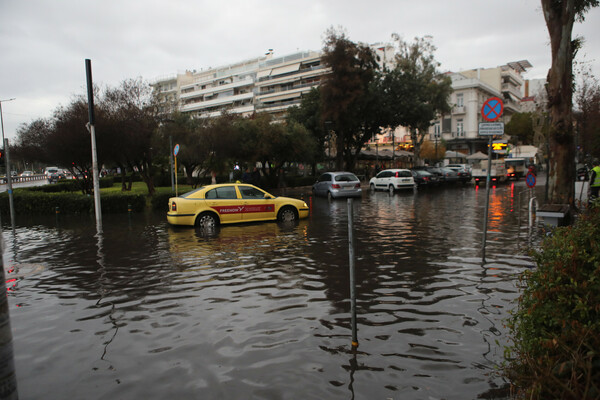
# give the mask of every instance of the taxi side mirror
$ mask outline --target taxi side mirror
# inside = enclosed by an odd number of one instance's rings
[[[264,197],[264,199],[271,199],[274,197],[269,194],[265,194]]]

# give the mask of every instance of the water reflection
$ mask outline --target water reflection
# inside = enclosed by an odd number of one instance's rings
[[[42,267],[20,277],[16,289],[10,293],[18,380],[24,398],[68,397],[185,398],[470,398],[504,385],[492,372],[501,359],[505,333],[501,322],[517,293],[515,276],[532,262],[525,256],[518,256],[518,209],[511,186],[495,188],[491,193],[488,262],[481,264],[480,249],[485,190],[459,186],[447,189],[403,193],[365,193],[362,200],[353,202],[354,212],[359,350],[351,351],[351,337],[347,235],[347,202],[313,198],[310,218],[288,226],[273,223],[227,226],[209,235],[197,230],[168,227],[162,215],[104,216],[102,233],[95,230],[93,218],[78,217],[17,220],[14,245],[6,255],[10,267],[25,269],[34,264]]]

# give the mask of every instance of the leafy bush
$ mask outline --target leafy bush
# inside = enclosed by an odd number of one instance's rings
[[[595,207],[586,215],[581,216],[574,226],[558,228],[544,241],[540,250],[534,253],[538,268],[522,274],[522,280],[526,285],[520,298],[518,307],[513,313],[508,324],[514,344],[506,350],[505,373],[516,387],[518,396],[530,399],[600,399],[600,208]]]
[[[64,192],[62,193],[48,193],[39,191],[19,190],[13,193],[14,206],[16,214],[26,215],[41,214],[52,214],[56,212],[73,214],[84,213],[94,213],[94,197],[77,193]],[[101,198],[101,204],[102,212],[111,213],[127,212],[130,205],[133,212],[141,212],[145,210],[146,206],[146,196],[141,194],[121,193],[112,193],[108,194],[103,194]],[[3,192],[0,196],[0,212],[3,214],[10,214],[8,194]]]

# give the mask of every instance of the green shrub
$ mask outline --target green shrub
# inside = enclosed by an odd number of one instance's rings
[[[526,285],[520,298],[518,308],[513,312],[508,324],[514,344],[506,349],[505,374],[512,382],[519,397],[537,399],[559,398],[564,399],[600,399],[600,208],[596,207],[578,220],[574,226],[558,228],[543,243],[541,249],[533,254],[537,263],[537,269],[525,272],[522,276],[522,281]]]
[[[13,193],[14,206],[16,215],[51,214],[57,212],[71,214],[94,213],[94,200],[93,196],[76,193],[67,192],[59,193],[48,193],[39,191],[19,190]],[[108,213],[112,213],[127,212],[130,205],[133,212],[141,212],[145,210],[146,206],[146,196],[141,194],[123,193],[110,193],[101,195],[101,207],[103,212]],[[7,215],[10,213],[8,196],[6,192],[0,195],[0,212]]]

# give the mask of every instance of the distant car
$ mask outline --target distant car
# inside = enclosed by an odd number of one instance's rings
[[[24,171],[19,175],[24,177],[28,176],[32,176],[35,174],[31,171]]]
[[[410,170],[406,169],[388,169],[380,172],[369,181],[369,186],[372,191],[379,190],[387,190],[392,194],[395,190],[408,189],[413,189],[416,185]]]
[[[440,169],[444,177],[445,182],[448,183],[455,183],[459,181],[459,176],[457,171],[451,168],[442,167]]]
[[[459,179],[462,183],[467,183],[471,181],[472,179],[471,167],[467,164],[450,164],[445,167],[454,169],[458,173]]]
[[[328,172],[320,175],[312,189],[314,196],[327,196],[329,199],[345,197],[361,197],[362,193],[361,184],[359,178],[351,172]]]
[[[436,176],[437,178],[436,183],[440,184],[445,182],[445,177],[442,171],[439,167],[429,166],[418,166],[411,169],[416,170],[424,170]]]
[[[237,183],[208,185],[176,197],[170,198],[168,204],[167,221],[173,225],[184,225],[195,226],[206,229],[212,229],[221,224],[275,220],[284,222],[296,221],[302,218],[307,218],[309,214],[309,209],[306,203],[302,200],[291,198],[274,196],[253,185]]]
[[[418,169],[416,170],[411,170],[413,177],[414,181],[418,187],[425,186],[432,186],[438,184],[438,177],[435,175],[425,170]]]

